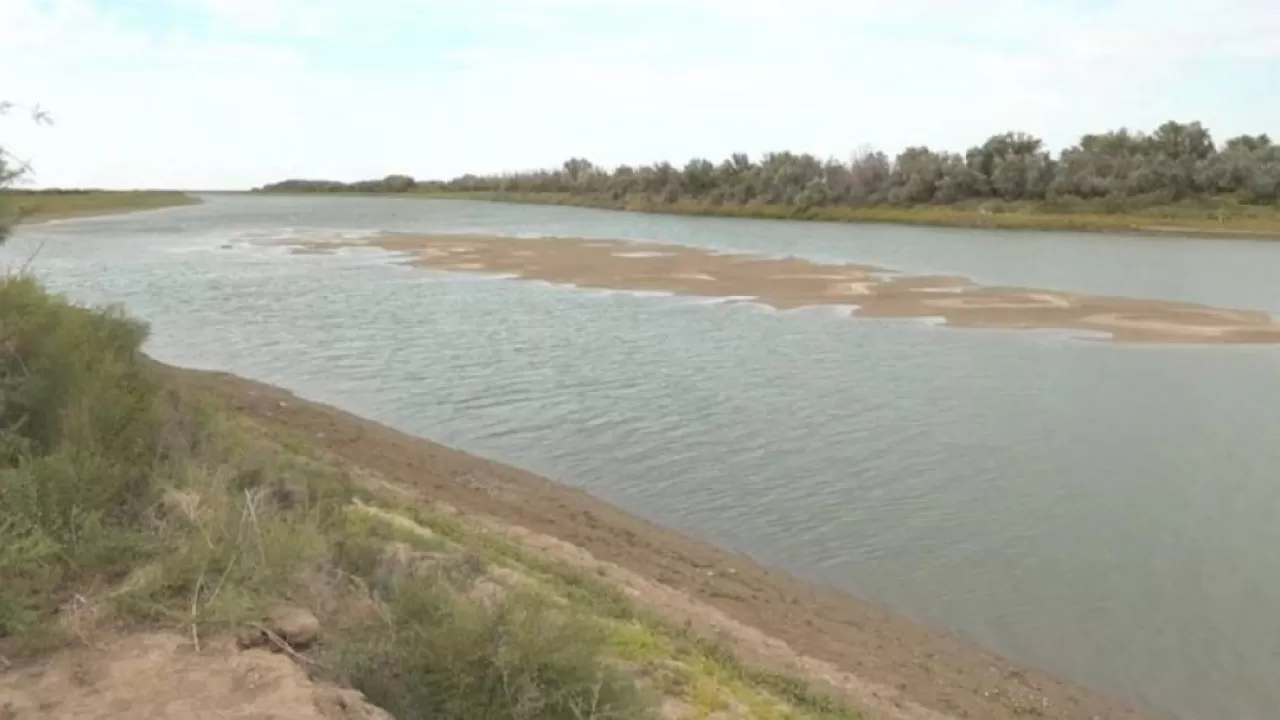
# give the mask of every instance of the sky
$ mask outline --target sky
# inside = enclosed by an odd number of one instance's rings
[[[590,0],[0,0],[0,100],[45,108],[55,123],[36,126],[20,111],[0,119],[0,146],[32,164],[36,186],[209,189],[246,188],[285,178],[363,179],[401,172],[423,179],[554,166],[575,155],[605,166],[786,150],[843,158],[866,146],[893,154],[910,145],[960,151],[1006,129],[1031,132],[1055,149],[1073,144],[1082,133],[1124,127],[1149,129],[1168,119],[1203,121],[1219,139],[1244,132],[1280,134],[1280,5],[1268,0]]]

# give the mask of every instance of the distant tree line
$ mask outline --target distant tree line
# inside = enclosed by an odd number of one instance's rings
[[[346,192],[381,193],[400,193],[412,191],[418,188],[418,184],[412,176],[398,174],[393,174],[377,180],[367,180],[350,183],[326,180],[290,179],[254,188],[255,192],[314,192],[323,193]]]
[[[418,184],[404,176],[347,184],[322,181],[285,181],[261,189],[318,192],[401,192],[413,189],[521,194],[556,193],[595,197],[618,203],[637,200],[669,204],[690,200],[708,205],[785,205],[802,209],[829,206],[907,205],[971,203],[991,200],[1058,204],[1068,209],[1073,203],[1117,211],[1138,206],[1167,204],[1191,198],[1228,195],[1245,204],[1275,204],[1280,196],[1280,150],[1266,134],[1234,136],[1218,146],[1201,122],[1168,122],[1149,133],[1121,130],[1083,136],[1077,144],[1053,155],[1039,138],[1018,131],[996,135],[961,154],[911,146],[892,158],[879,151],[863,150],[846,161],[778,151],[755,160],[737,153],[719,163],[696,157],[681,168],[668,163],[607,169],[582,158],[569,159],[560,168],[485,176],[467,175],[445,182]]]

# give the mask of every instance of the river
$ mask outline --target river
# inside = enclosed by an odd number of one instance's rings
[[[834,308],[785,311],[662,294],[614,292],[410,268],[381,250],[348,248],[332,255],[297,255],[256,241],[399,230],[644,239],[755,253],[866,263],[914,273],[957,273],[981,282],[1200,302],[1280,313],[1280,242],[980,231],[681,217],[443,200],[210,195],[204,205],[23,227],[0,253],[10,267],[43,245],[32,266],[50,285],[86,302],[118,302],[153,325],[148,351],[161,360],[264,380],[406,430],[552,476],[649,518],[970,638],[1010,658],[1080,681],[1161,714],[1189,719],[1280,717],[1280,472],[1280,350],[1274,346],[1117,344],[1058,332],[953,329],[918,320],[851,319]]]

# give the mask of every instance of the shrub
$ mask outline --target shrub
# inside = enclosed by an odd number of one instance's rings
[[[631,719],[649,717],[647,706],[633,682],[605,659],[608,638],[595,624],[533,593],[512,593],[494,607],[474,603],[456,595],[444,582],[418,581],[400,584],[388,602],[388,617],[356,632],[334,652],[333,663],[341,677],[400,720],[427,718],[538,720]]]
[[[111,574],[123,571],[144,549],[138,521],[154,499],[155,474],[169,459],[162,426],[166,396],[139,353],[146,328],[114,311],[78,308],[47,292],[29,277],[10,277],[0,281],[0,563],[6,582],[0,585],[0,638],[29,628],[56,604],[58,591],[66,581],[91,572]]]

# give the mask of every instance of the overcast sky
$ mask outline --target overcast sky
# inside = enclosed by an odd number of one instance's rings
[[[702,0],[0,0],[0,99],[40,105],[52,112],[56,125],[36,128],[17,114],[0,120],[0,145],[33,163],[40,186],[243,188],[291,176],[355,180],[398,172],[429,178],[556,165],[574,154],[608,165],[785,149],[844,157],[863,144],[893,153],[912,143],[959,151],[996,132],[1017,128],[1042,136],[1056,150],[1085,132],[1120,127],[1151,128],[1167,119],[1203,120],[1219,138],[1244,132],[1280,131],[1280,4],[1266,0]]]

